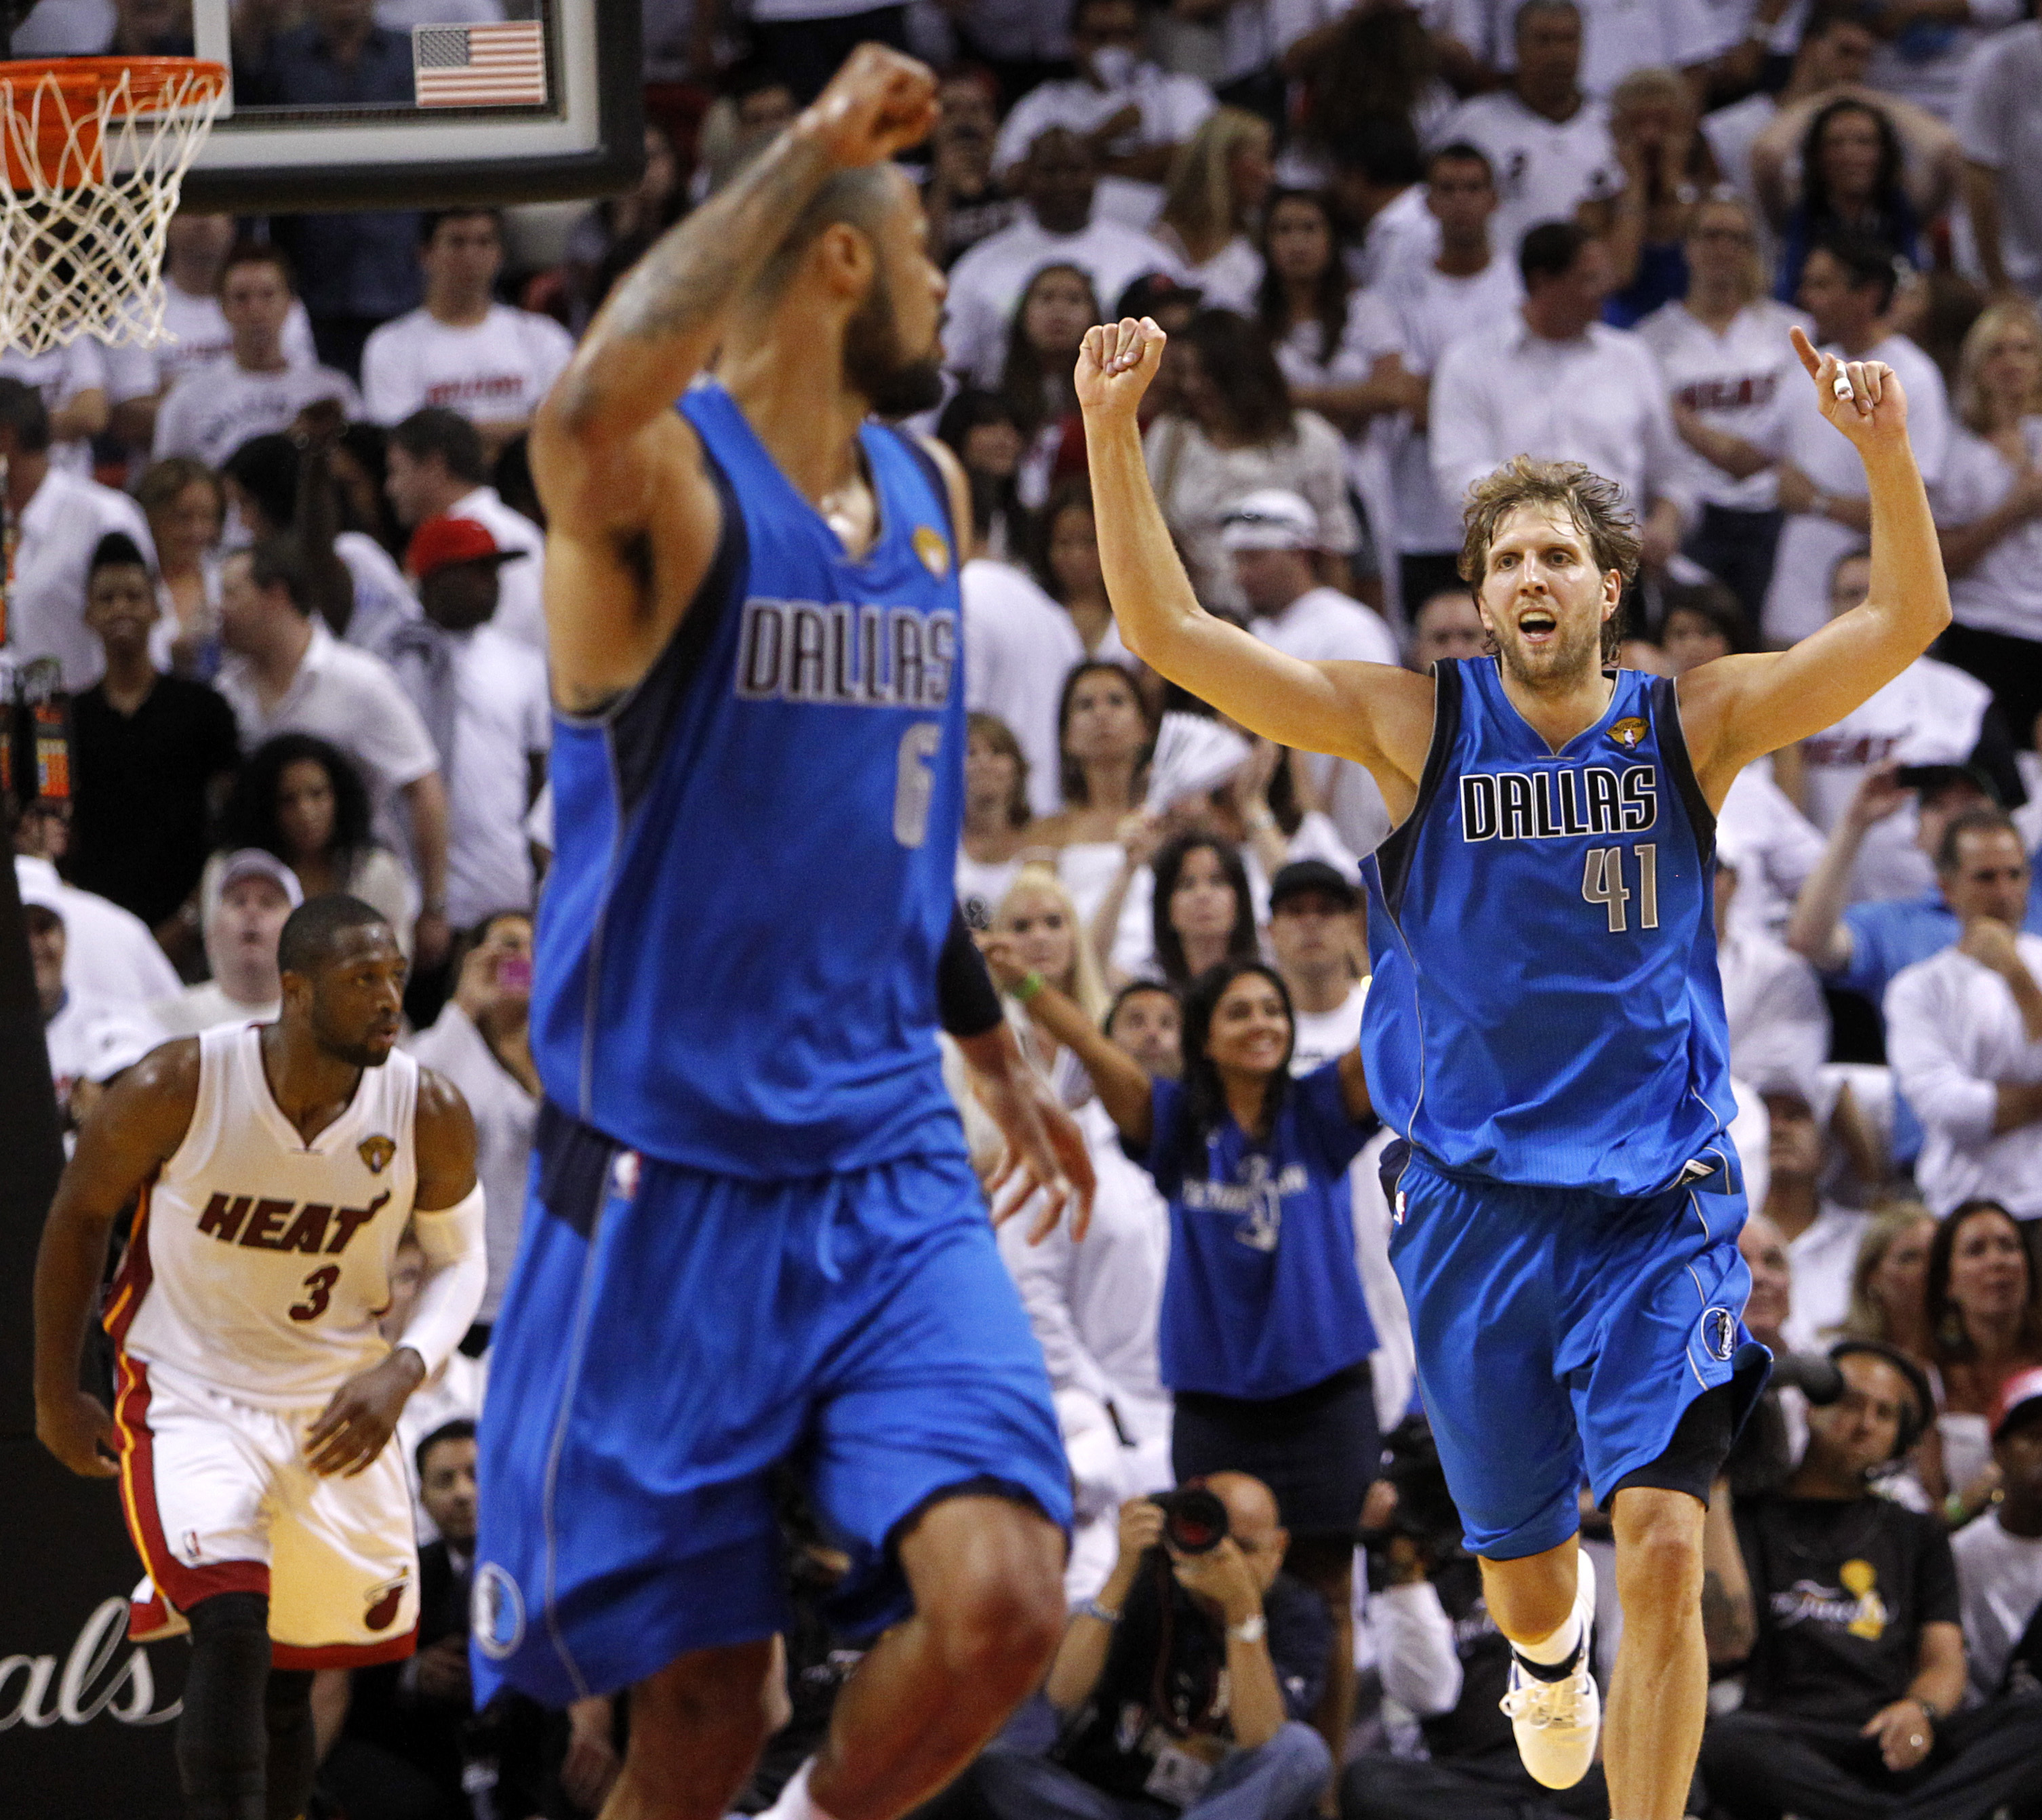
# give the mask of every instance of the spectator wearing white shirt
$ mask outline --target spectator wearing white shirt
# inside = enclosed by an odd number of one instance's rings
[[[1951,1545],[1959,1581],[1970,1698],[1979,1703],[2013,1691],[2006,1681],[2013,1657],[2042,1607],[2042,1369],[2031,1368],[2009,1378],[2000,1392],[1992,1420],[1992,1450],[1999,1481],[1994,1504],[1983,1515],[1956,1531]],[[2037,1666],[2032,1659],[2026,1665],[2031,1676]]]
[[[362,388],[367,415],[377,423],[392,426],[422,408],[435,405],[456,410],[474,422],[491,452],[526,428],[537,407],[573,354],[573,339],[553,319],[495,301],[494,288],[504,262],[500,217],[491,209],[454,209],[425,214],[421,223],[419,259],[424,274],[424,299],[419,307],[384,324],[369,335],[362,357]]]
[[[499,550],[522,552],[530,560],[506,565],[499,575],[499,599],[493,623],[499,631],[542,653],[545,649],[545,624],[541,592],[545,538],[540,527],[503,501],[495,488],[489,484],[483,439],[474,424],[457,411],[434,405],[415,412],[393,427],[388,439],[386,492],[400,523],[409,530],[435,516],[471,519],[487,527]]]
[[[4,462],[6,515],[17,538],[12,552],[7,634],[10,652],[18,665],[52,657],[60,665],[63,688],[75,694],[90,687],[104,672],[104,652],[83,619],[88,567],[101,537],[116,531],[130,536],[153,563],[155,548],[143,512],[128,496],[52,466],[48,409],[35,389],[16,379],[0,377],[0,462]]]
[[[1136,0],[1078,0],[1071,11],[1071,48],[1076,74],[1067,79],[1044,82],[1019,97],[1002,123],[994,147],[995,173],[1004,176],[1025,162],[1037,137],[1051,128],[1065,128],[1084,136],[1099,158],[1100,171],[1130,191],[1119,212],[1140,226],[1160,208],[1174,158],[1218,105],[1207,85],[1191,77],[1166,72],[1145,56],[1143,10]]]
[[[220,279],[220,305],[233,340],[229,354],[193,366],[178,381],[156,414],[154,456],[193,455],[216,469],[235,449],[257,435],[286,431],[308,406],[329,400],[337,404],[344,418],[360,416],[362,400],[346,374],[317,364],[294,364],[285,351],[284,336],[296,297],[287,255],[272,246],[246,243],[228,254]]]
[[[63,968],[66,987],[85,999],[103,1002],[124,1016],[142,1016],[150,1003],[178,993],[182,983],[145,922],[109,900],[64,883],[50,859],[17,851],[13,857],[17,887],[25,902],[44,893],[62,915],[70,935]]]
[[[1582,201],[1612,197],[1623,186],[1621,167],[1610,132],[1607,105],[1585,94],[1580,82],[1583,47],[1583,17],[1572,0],[1528,0],[1514,15],[1516,67],[1509,87],[1466,101],[1437,131],[1439,143],[1463,141],[1478,146],[1489,158],[1501,201],[1492,228],[1497,249],[1508,259],[1515,259],[1524,233],[1539,222],[1571,218]]]
[[[108,427],[109,383],[106,351],[96,338],[82,335],[63,347],[31,355],[12,346],[0,351],[0,374],[33,386],[42,397],[49,415],[52,464],[60,470],[90,478],[94,472],[92,440]]]
[[[1885,994],[1888,1052],[1898,1086],[1921,1119],[1925,1136],[1916,1173],[1925,1202],[1941,1216],[1967,1199],[1991,1197],[2021,1220],[2042,1216],[2042,938],[2018,932],[2029,895],[2029,864],[2013,826],[1997,810],[1975,810],[1955,818],[1944,832],[1938,868],[1944,895],[1963,925],[1954,945],[1899,972]]]
[[[217,868],[216,887],[206,896],[203,943],[212,977],[150,1007],[151,1016],[165,1039],[193,1035],[223,1023],[273,1021],[280,1011],[281,987],[277,959],[278,941],[285,920],[304,901],[298,878],[282,860],[262,849],[250,848],[228,853]]]
[[[1883,32],[1868,78],[1872,86],[1947,121],[1952,117],[1971,80],[1970,66],[1977,56],[1989,50],[1998,35],[2022,19],[2027,10],[2023,0],[1967,0],[1956,9],[1933,0],[1914,0],[1911,5],[1881,8],[1882,13],[1893,22]],[[2032,105],[2032,91],[2014,105]]]
[[[1395,344],[1373,370],[1377,382],[1401,382],[1407,414],[1398,425],[1391,462],[1395,535],[1399,552],[1401,597],[1408,610],[1440,592],[1458,588],[1462,524],[1459,500],[1444,496],[1432,472],[1428,408],[1432,381],[1444,351],[1455,341],[1509,320],[1522,301],[1523,284],[1516,259],[1494,252],[1490,234],[1499,200],[1488,155],[1468,141],[1451,141],[1432,151],[1426,162],[1425,201],[1439,233],[1438,251],[1429,257],[1403,261],[1387,273],[1375,293]]]
[[[1263,273],[1263,260],[1254,243],[1253,230],[1268,200],[1274,174],[1274,136],[1268,121],[1241,109],[1227,106],[1207,117],[1173,163],[1162,209],[1153,228],[1155,236],[1180,256],[1186,279],[1201,291],[1207,305],[1245,313],[1253,310]]]
[[[1719,854],[1715,906],[1719,962],[1729,1035],[1731,1071],[1738,1079],[1762,1088],[1775,1082],[1791,1083],[1807,1098],[1830,1048],[1830,1018],[1816,975],[1808,962],[1763,930],[1733,918],[1732,905],[1741,887],[1742,872],[1752,863],[1738,853],[1734,858]]]
[[[1476,331],[1447,347],[1434,376],[1428,410],[1432,472],[1443,497],[1458,505],[1470,485],[1519,454],[1579,462],[1616,482],[1639,521],[1646,566],[1661,569],[1676,549],[1692,504],[1678,466],[1675,434],[1662,380],[1652,353],[1635,332],[1612,328],[1598,320],[1612,281],[1604,247],[1573,222],[1544,222],[1526,236],[1518,258],[1526,294],[1516,318],[1503,333]]]
[[[1028,800],[1036,815],[1050,815],[1061,807],[1057,716],[1065,679],[1086,657],[1085,648],[1070,615],[1022,570],[980,557],[966,562],[959,576],[964,623],[966,699],[970,711],[997,716],[1018,741],[1029,770]]]
[[[2042,707],[2042,320],[2026,301],[2002,301],[1987,308],[1966,335],[1960,354],[1955,426],[1941,481],[1933,492],[1944,563],[1950,577],[1953,623],[1938,645],[1938,653],[1991,688],[2011,734],[2025,745]]]
[[[91,1076],[93,1061],[109,1027],[124,1023],[120,1008],[111,1001],[74,987],[66,977],[71,941],[66,902],[59,889],[34,883],[22,887],[22,907],[36,1002],[59,1120],[67,1127],[75,1123],[84,1106],[73,1105],[75,1090]]]
[[[1394,635],[1380,616],[1340,590],[1320,584],[1316,564],[1321,542],[1317,516],[1309,502],[1294,492],[1271,488],[1241,498],[1222,523],[1219,537],[1256,637],[1305,662],[1361,661],[1395,666],[1399,655]],[[1300,753],[1291,762],[1310,768],[1313,793],[1324,803],[1344,844],[1358,855],[1372,851],[1389,832],[1389,816],[1375,781],[1363,768],[1348,760]]]
[[[1029,791],[1034,770],[1012,730],[995,715],[974,711],[968,717],[962,824],[954,882],[958,904],[969,927],[980,932],[991,928],[993,912],[1019,874],[1031,841],[1034,819]]]
[[[1994,292],[2017,288],[2032,297],[2042,297],[2042,111],[2033,104],[2042,90],[2042,21],[2030,20],[2000,31],[1976,51],[1966,72],[1953,118],[1964,160],[1964,195],[1980,272]]]
[[[1692,423],[1746,440],[1763,436],[1780,391],[1800,370],[1789,337],[1792,326],[1808,326],[1805,317],[1768,297],[1757,219],[1742,201],[1726,193],[1704,201],[1696,211],[1684,246],[1689,279],[1684,298],[1661,306],[1636,326],[1658,361],[1671,397],[1674,423],[1684,441],[1676,457],[1700,507],[1700,518],[1685,546],[1686,554],[1731,588],[1754,630],[1761,617],[1782,524],[1775,474],[1764,469],[1738,479],[1723,470],[1686,441]]]
[[[386,634],[378,651],[416,707],[436,749],[448,807],[445,902],[447,919],[455,928],[471,928],[498,910],[530,908],[537,884],[522,824],[544,781],[552,718],[543,657],[493,626],[501,567],[530,560],[522,552],[499,550],[486,527],[469,518],[430,518],[413,533],[406,557],[423,607],[421,620],[400,623]]]
[[[1574,0],[1583,46],[1580,76],[1584,90],[1598,98],[1608,98],[1627,76],[1642,67],[1669,65],[1695,76],[1737,44],[1750,8],[1748,3],[1726,6],[1714,0]],[[1479,55],[1486,50],[1498,71],[1509,73],[1514,55],[1522,69],[1523,40],[1510,26],[1526,10],[1516,0],[1450,0],[1448,21]]]
[[[1085,270],[1100,299],[1117,299],[1135,279],[1153,271],[1182,277],[1177,256],[1149,234],[1107,216],[1096,207],[1098,185],[1096,160],[1088,140],[1067,128],[1054,126],[1038,135],[1010,179],[1027,205],[1021,219],[981,240],[962,255],[950,270],[943,333],[946,365],[969,381],[989,389],[997,387],[1012,314],[1031,276],[1047,263],[1067,262]]]
[[[1268,933],[1270,950],[1292,999],[1294,1036],[1291,1072],[1301,1078],[1357,1044],[1367,991],[1366,941],[1357,913],[1360,901],[1354,881],[1324,860],[1302,859],[1284,864],[1270,879]]]
[[[1782,1328],[1789,1349],[1800,1352],[1822,1351],[1837,1335],[1849,1313],[1853,1270],[1872,1214],[1838,1205],[1819,1192],[1826,1164],[1825,1132],[1811,1094],[1817,1092],[1812,1077],[1801,1080],[1778,1073],[1757,1077],[1769,1122],[1768,1187],[1762,1211],[1785,1240],[1792,1278],[1792,1313]]]
[[[1345,253],[1349,276],[1364,289],[1379,282],[1386,273],[1407,261],[1423,259],[1436,247],[1439,229],[1425,208],[1423,157],[1416,133],[1403,118],[1379,117],[1359,120],[1331,149],[1329,187],[1359,236]]]
[[[414,950],[424,967],[445,961],[450,934],[447,920],[448,799],[435,749],[425,726],[396,677],[379,658],[336,640],[311,609],[302,561],[289,538],[273,537],[228,557],[222,576],[222,637],[228,652],[216,684],[235,711],[246,749],[254,749],[277,733],[298,731],[326,739],[361,767],[378,821],[388,825],[400,798],[408,816],[414,869],[423,900],[414,933]]]

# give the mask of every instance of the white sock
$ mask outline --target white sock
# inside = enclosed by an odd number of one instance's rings
[[[832,1816],[815,1803],[809,1793],[809,1784],[815,1759],[812,1757],[804,1761],[771,1807],[758,1817],[758,1820],[835,1820]]]
[[[1525,1661],[1542,1666],[1558,1666],[1569,1661],[1580,1648],[1582,1639],[1581,1614],[1577,1607],[1562,1625],[1545,1638],[1532,1643],[1512,1642],[1512,1650]]]

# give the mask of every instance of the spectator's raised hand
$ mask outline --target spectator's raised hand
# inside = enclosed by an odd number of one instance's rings
[[[1088,329],[1081,344],[1074,381],[1080,405],[1088,416],[1134,418],[1140,402],[1158,370],[1168,338],[1151,317],[1138,321],[1130,318]]]
[[[1860,832],[1898,811],[1912,794],[1896,780],[1899,767],[1897,761],[1876,766],[1863,775],[1845,810],[1846,818]]]
[[[1797,324],[1790,331],[1793,346],[1815,387],[1818,407],[1825,418],[1861,451],[1905,442],[1907,414],[1906,400],[1898,377],[1892,368],[1882,362],[1838,361],[1834,355],[1818,352]]]

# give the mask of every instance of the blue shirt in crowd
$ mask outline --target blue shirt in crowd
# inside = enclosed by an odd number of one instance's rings
[[[1356,1265],[1348,1167],[1379,1125],[1348,1114],[1336,1060],[1291,1082],[1268,1143],[1256,1145],[1229,1115],[1205,1140],[1203,1172],[1186,1169],[1187,1095],[1177,1082],[1159,1079],[1153,1084],[1153,1137],[1143,1162],[1169,1204],[1172,1236],[1160,1320],[1160,1374],[1169,1389],[1258,1400],[1309,1388],[1365,1360],[1377,1346]]]

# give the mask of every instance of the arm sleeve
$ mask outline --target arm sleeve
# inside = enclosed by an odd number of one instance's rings
[[[943,1029],[953,1037],[968,1038],[983,1035],[999,1026],[1004,1017],[999,994],[960,908],[954,902],[950,925],[939,958],[937,980],[939,1017]]]
[[[444,1365],[473,1321],[485,1290],[488,1274],[484,1232],[484,1193],[479,1182],[468,1195],[450,1208],[434,1211],[415,1210],[411,1221],[427,1266],[417,1302],[398,1344],[418,1352],[429,1378]]]
[[[1380,1121],[1372,1117],[1358,1122],[1348,1112],[1338,1060],[1327,1062],[1291,1084],[1311,1149],[1318,1154],[1322,1168],[1329,1177],[1342,1176],[1366,1142],[1380,1128]]]
[[[1956,1042],[1974,1007],[1948,1001],[1925,964],[1905,970],[1895,979],[1886,995],[1885,1012],[1889,1058],[1897,1085],[1925,1126],[1937,1128],[1954,1144],[1973,1147],[1989,1141],[1997,1106],[1996,1084],[1971,1075],[1959,1052]]]
[[[1379,1647],[1384,1693],[1421,1720],[1451,1711],[1461,1697],[1464,1672],[1455,1648],[1453,1627],[1440,1602],[1437,1590],[1428,1581],[1410,1584],[1388,1587],[1371,1600],[1367,1613]]]

